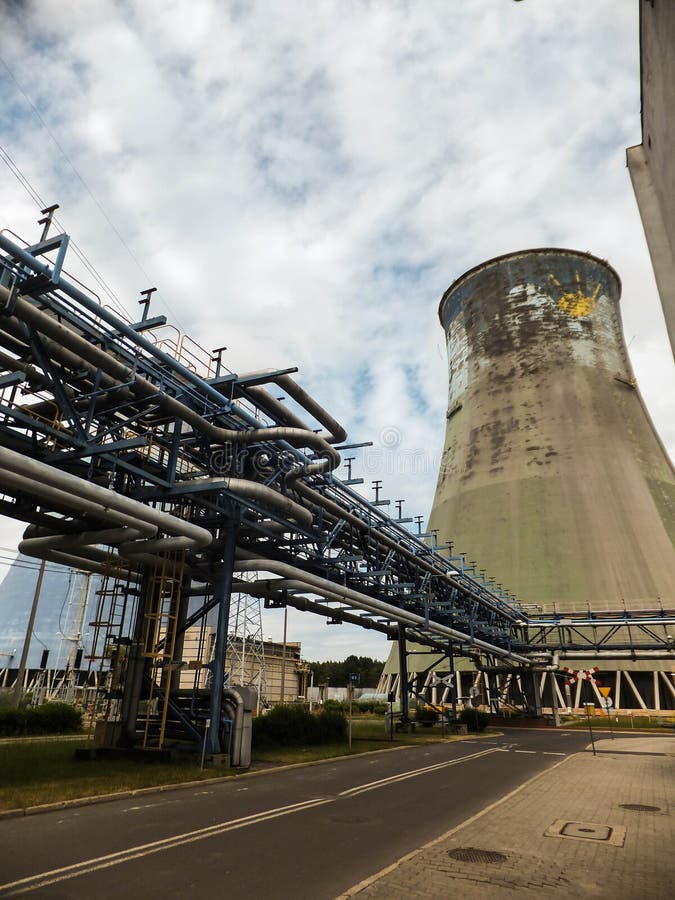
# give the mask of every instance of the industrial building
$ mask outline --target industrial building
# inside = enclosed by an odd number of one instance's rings
[[[100,578],[87,658],[90,673],[100,672],[90,708],[99,745],[157,751],[169,746],[206,746],[213,755],[241,740],[257,702],[248,684],[232,684],[240,650],[239,681],[256,681],[242,659],[246,630],[231,636],[232,598],[241,593],[259,605],[294,608],[372,630],[395,642],[385,675],[400,695],[404,719],[411,687],[457,706],[467,694],[491,703],[525,705],[537,714],[545,706],[576,706],[589,696],[598,700],[597,668],[620,706],[674,707],[673,471],[640,399],[621,335],[618,276],[608,264],[586,252],[555,248],[516,251],[482,263],[458,279],[442,297],[440,313],[448,344],[449,382],[445,451],[428,532],[417,536],[353,489],[357,479],[337,477],[342,451],[351,448],[345,428],[293,378],[295,368],[236,373],[151,311],[151,288],[138,321],[116,315],[66,272],[69,235],[53,232],[53,207],[43,209],[42,232],[26,240],[0,234],[0,512],[26,523],[21,552],[44,562],[57,562]],[[673,245],[672,104],[673,5],[642,3],[643,144],[628,154],[668,322],[672,323]],[[302,670],[289,679],[284,657],[279,679],[279,696],[303,692]],[[28,660],[21,657],[16,684],[20,691]],[[193,627],[199,630],[197,654],[188,643]],[[193,661],[192,687],[185,683]]]
[[[570,707],[600,696],[595,685],[583,699],[580,680],[574,697],[562,694],[561,670],[588,671],[599,668],[624,707],[663,709],[675,707],[672,661],[666,658],[636,665],[627,630],[601,625],[604,612],[616,610],[664,612],[675,598],[675,472],[644,407],[629,363],[621,329],[619,277],[607,263],[584,252],[547,248],[517,252],[487,261],[458,278],[442,297],[439,312],[448,346],[449,386],[445,443],[428,530],[434,543],[449,547],[450,554],[473,571],[478,563],[465,559],[464,548],[470,548],[489,583],[507,584],[530,613],[533,627],[539,613],[554,614],[567,621],[591,609],[599,625],[579,631],[579,649],[560,656],[561,664],[542,673],[540,688],[553,704],[551,692],[557,684],[559,706]],[[408,666],[419,691],[431,687],[434,676],[448,674],[447,664],[417,653]],[[477,673],[471,685],[494,705],[509,695],[510,683],[492,684]],[[397,689],[397,666],[393,651],[379,689]]]
[[[535,615],[541,610],[570,611],[584,606],[596,610],[620,607],[666,613],[675,606],[675,490],[672,464],[651,424],[630,367],[620,325],[617,275],[610,267],[586,254],[547,250],[512,254],[483,264],[456,281],[443,297],[440,312],[447,339],[450,383],[445,449],[429,529],[454,541],[454,554],[467,549],[491,575],[514,591]],[[671,345],[675,351],[675,78],[675,4],[648,0],[640,3],[641,144],[627,149],[627,162],[650,253]],[[675,708],[675,660],[660,655],[623,658],[617,653],[601,658],[598,650],[606,637],[631,643],[623,629],[598,625],[585,632],[586,654],[564,662],[573,676],[560,675],[554,684],[551,674],[542,673],[540,686],[551,704],[578,708],[585,699],[601,703],[597,680],[612,688],[613,706],[649,712]],[[411,645],[409,662],[414,688],[447,701],[450,691],[435,673],[447,674],[447,662]],[[513,685],[510,674],[489,695],[489,676],[465,658],[454,662],[484,702],[509,695]],[[391,651],[379,689],[399,688],[399,653]],[[665,643],[673,644],[675,630],[668,628]]]
[[[675,146],[675,122],[672,112],[675,105],[675,56],[672,51],[675,41],[675,6],[670,2],[639,2],[640,16],[641,109],[642,143],[627,150],[627,162],[649,249],[671,345],[675,354],[675,166],[672,159]]]

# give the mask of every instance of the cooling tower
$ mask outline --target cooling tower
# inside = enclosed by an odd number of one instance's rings
[[[522,601],[557,610],[637,608],[654,608],[675,600],[675,472],[652,426],[635,384],[622,335],[619,305],[620,279],[607,263],[586,253],[559,249],[536,249],[501,256],[477,266],[455,281],[442,297],[438,312],[448,340],[449,398],[444,451],[430,523],[441,542],[452,539],[455,553],[463,551]]]

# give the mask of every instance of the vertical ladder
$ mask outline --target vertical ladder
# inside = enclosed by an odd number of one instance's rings
[[[169,705],[178,619],[185,563],[185,551],[164,553],[161,564],[156,566],[149,579],[146,588],[148,594],[143,623],[143,635],[144,657],[150,661],[149,688],[144,712],[138,716],[143,732],[142,748],[154,747],[161,749],[164,742]]]
[[[94,617],[89,624],[92,629],[91,651],[87,657],[88,663],[86,685],[90,685],[92,672],[99,669],[93,701],[87,704],[86,689],[84,704],[87,717],[87,732],[90,739],[97,721],[107,724],[110,719],[116,716],[119,710],[126,664],[124,636],[129,632],[133,620],[131,614],[134,605],[131,599],[130,574],[117,571],[103,577],[100,587],[96,592],[96,603]]]

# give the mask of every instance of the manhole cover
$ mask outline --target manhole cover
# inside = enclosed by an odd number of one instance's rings
[[[603,823],[597,823],[581,821],[576,822],[565,819],[559,819],[552,823],[544,832],[545,836],[567,839],[599,841],[609,845],[620,847],[624,846],[626,834],[626,827],[622,825],[613,825],[609,826]]]
[[[458,848],[453,850],[448,851],[448,856],[459,861],[483,864],[496,864],[504,862],[507,858],[504,854],[495,851],[473,848]]]
[[[657,806],[641,804],[620,804],[621,808],[633,811],[655,812],[661,810],[661,808]]]
[[[609,839],[611,835],[611,828],[607,826],[586,823],[568,822],[562,829],[560,833],[566,836],[571,837],[586,838],[584,839],[605,841]]]

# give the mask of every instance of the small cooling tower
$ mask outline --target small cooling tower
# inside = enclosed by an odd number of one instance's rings
[[[500,256],[464,273],[444,294],[438,312],[448,340],[449,392],[445,445],[429,528],[438,530],[439,542],[453,540],[455,554],[464,551],[523,602],[561,610],[585,609],[654,608],[675,600],[675,474],[637,391],[623,340],[619,307],[620,279],[607,263],[586,253],[557,249],[537,249]]]

